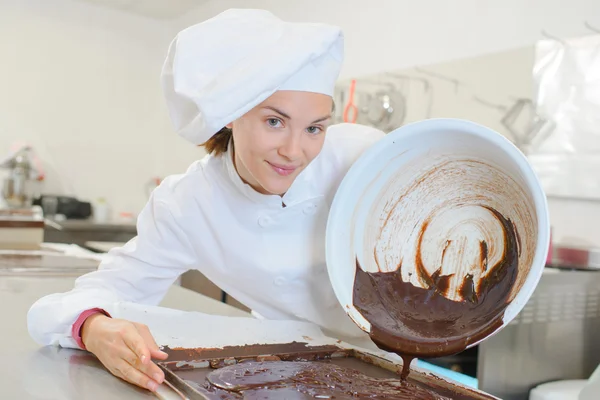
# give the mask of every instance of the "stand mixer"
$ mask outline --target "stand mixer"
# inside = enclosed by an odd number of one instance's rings
[[[24,146],[6,159],[0,162],[0,168],[8,169],[8,175],[4,180],[2,187],[2,196],[8,208],[30,208],[33,197],[33,182],[40,179],[42,177],[33,165],[31,155],[32,150],[30,146]]]

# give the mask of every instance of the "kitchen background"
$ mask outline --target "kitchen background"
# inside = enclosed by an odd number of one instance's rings
[[[340,82],[353,78],[359,79],[390,72],[426,79],[433,89],[430,115],[468,118],[508,134],[500,123],[502,112],[476,100],[507,107],[515,98],[533,98],[532,72],[535,42],[544,38],[542,31],[563,38],[592,34],[586,24],[600,26],[600,3],[595,0],[572,0],[567,8],[562,1],[529,1],[511,0],[500,2],[469,0],[446,2],[435,1],[375,0],[368,3],[356,0],[321,1],[231,0],[208,1],[112,0],[0,0],[0,160],[23,143],[31,144],[44,170],[42,193],[68,195],[94,203],[105,197],[115,222],[122,213],[136,214],[143,207],[154,178],[184,171],[190,163],[203,155],[202,149],[192,147],[174,134],[169,122],[158,80],[167,46],[178,30],[232,7],[254,7],[270,9],[285,19],[321,21],[341,25],[346,33],[346,61]],[[588,223],[600,218],[600,202],[550,197],[554,239],[600,245],[600,225]],[[426,96],[408,103],[406,121],[425,117],[424,104],[431,99]]]
[[[549,197],[554,250],[534,295],[519,316],[500,334],[486,340],[485,345],[440,361],[440,365],[478,379],[480,388],[505,398],[524,399],[533,386],[549,380],[587,378],[599,363],[600,295],[597,272],[581,271],[600,267],[600,110],[600,57],[600,0],[450,0],[369,0],[89,0],[0,0],[0,180],[4,193],[17,161],[16,151],[31,145],[31,162],[44,178],[33,184],[35,194],[69,196],[93,205],[93,217],[86,219],[49,218],[42,224],[35,215],[18,243],[14,239],[16,230],[10,227],[11,214],[0,227],[0,249],[55,252],[54,244],[72,258],[60,272],[73,277],[97,267],[98,261],[82,260],[80,246],[101,254],[136,235],[135,218],[162,177],[182,172],[205,151],[191,145],[173,133],[158,80],[168,45],[178,31],[232,7],[267,8],[286,20],[326,22],[342,26],[346,37],[346,59],[336,94],[336,118],[341,122],[352,84],[357,85],[353,101],[359,105],[358,121],[387,130],[413,121],[437,117],[467,118],[494,129],[519,143],[534,121],[543,127],[535,138],[561,131],[538,146],[522,146],[538,169]],[[537,116],[538,110],[552,106],[552,90],[541,90],[541,79],[549,77],[561,82],[568,93],[553,98],[568,105],[576,126],[591,129],[554,129],[555,114]],[[181,286],[244,309],[195,270],[182,275]],[[548,73],[550,63],[543,60],[543,49],[554,46],[554,56],[591,49],[585,57],[569,56],[570,68],[563,75]],[[89,215],[91,211],[70,201],[69,214]],[[0,272],[14,268],[9,254],[8,261],[0,259]],[[16,275],[42,272],[17,266]],[[43,208],[56,208],[57,202],[49,197]],[[582,78],[569,87],[568,77]],[[0,195],[0,222],[5,217]]]

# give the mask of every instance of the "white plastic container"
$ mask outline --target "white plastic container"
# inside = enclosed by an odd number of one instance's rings
[[[93,214],[94,220],[96,223],[103,224],[109,222],[111,214],[110,206],[104,198],[99,198],[94,205]]]

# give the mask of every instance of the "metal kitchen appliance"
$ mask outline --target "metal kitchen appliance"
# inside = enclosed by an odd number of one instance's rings
[[[341,86],[336,89],[335,100],[336,104],[342,104],[346,106],[340,111],[336,111],[335,116],[336,123],[344,122],[357,123],[374,127],[383,131],[388,132],[402,125],[406,117],[407,99],[407,94],[390,79],[377,80],[365,78],[351,81],[348,90],[345,86]]]
[[[30,146],[24,146],[6,159],[0,163],[0,167],[8,170],[9,172],[3,183],[2,190],[2,196],[9,208],[25,208],[30,207],[34,196],[33,183],[39,176],[37,169],[33,165],[31,154],[32,150]]]
[[[536,106],[531,99],[523,98],[517,98],[510,107],[504,105],[492,103],[475,95],[472,99],[484,106],[495,109],[503,113],[500,122],[510,134],[510,138],[517,147],[526,155],[537,148],[553,131],[555,127],[554,121],[539,114],[536,110]]]
[[[519,400],[528,400],[531,389],[546,382],[575,379],[587,379],[600,363],[600,342],[597,335],[600,330],[600,274],[596,271],[559,271],[552,269],[544,273],[533,295],[519,315],[505,328],[479,345],[477,373],[479,389],[504,399]]]
[[[502,117],[501,122],[504,126],[511,134],[516,146],[526,154],[534,147],[540,143],[551,134],[554,128],[554,122],[550,119],[544,117],[536,111],[536,106],[531,99],[519,98],[515,102],[506,112],[506,114]]]
[[[370,90],[362,88],[359,94],[359,114],[357,122],[369,126],[373,126],[386,132],[390,131],[401,126],[406,116],[406,98],[400,89],[390,82],[365,80],[359,81],[364,85],[373,86]]]

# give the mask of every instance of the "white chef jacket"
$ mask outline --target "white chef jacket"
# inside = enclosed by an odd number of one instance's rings
[[[153,193],[137,221],[138,236],[121,248],[112,250],[96,271],[77,278],[74,289],[68,292],[49,295],[37,301],[28,312],[28,326],[31,336],[40,344],[56,344],[66,347],[78,347],[71,335],[71,327],[81,312],[93,308],[102,308],[111,314],[119,302],[133,302],[154,305],[159,303],[172,283],[184,272],[195,268],[229,294],[266,319],[291,319],[312,322],[332,332],[351,337],[363,334],[345,313],[335,296],[328,277],[325,260],[325,229],[330,206],[338,186],[351,165],[363,151],[385,134],[377,129],[353,124],[340,124],[329,127],[322,151],[299,175],[284,196],[260,194],[243,182],[237,173],[230,152],[217,156],[208,155],[191,165],[185,174],[168,177]]]

